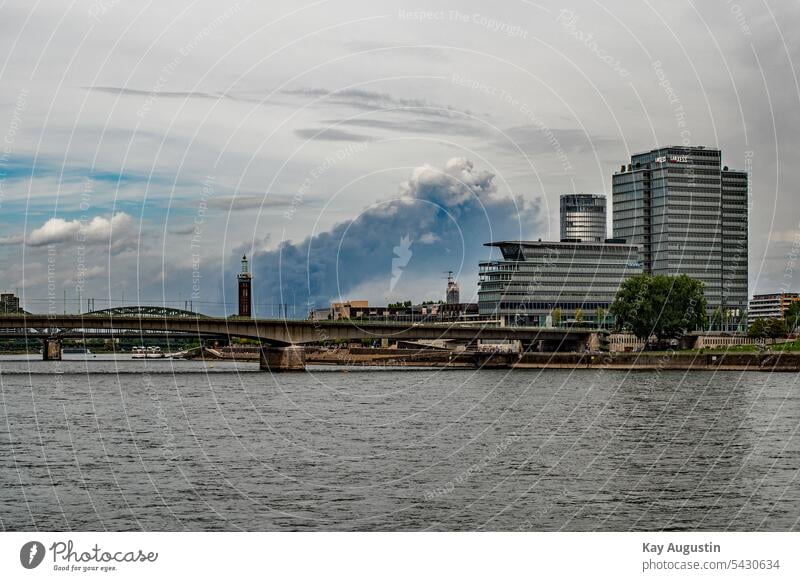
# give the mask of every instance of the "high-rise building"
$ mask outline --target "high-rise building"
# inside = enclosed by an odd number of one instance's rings
[[[241,317],[252,317],[252,299],[251,295],[252,275],[249,271],[246,255],[243,255],[242,260],[241,272],[237,275],[238,283],[238,315]]]
[[[560,197],[560,236],[562,241],[591,242],[603,242],[607,237],[606,200],[605,195],[597,194],[565,194]]]
[[[644,272],[668,275],[685,274],[703,282],[710,315],[721,314],[727,326],[744,326],[748,297],[748,173],[722,167],[720,150],[706,147],[681,147],[669,146],[634,155],[613,177],[613,236],[642,247]]]
[[[458,283],[454,280],[452,271],[449,271],[448,274],[446,294],[446,304],[460,304],[460,291]]]
[[[479,276],[478,307],[480,316],[496,318],[504,325],[549,326],[569,321],[608,322],[608,311],[622,282],[629,277],[642,272],[639,247],[612,241],[602,243],[505,241],[485,244],[501,249],[502,259],[479,263]]]

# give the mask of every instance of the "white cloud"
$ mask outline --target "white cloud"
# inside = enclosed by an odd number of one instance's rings
[[[21,244],[24,240],[22,236],[16,235],[11,235],[7,236],[0,237],[0,246],[7,246]]]
[[[432,244],[440,241],[440,237],[432,232],[427,232],[421,236],[418,240],[419,243],[424,244]]]
[[[122,242],[130,241],[131,237],[135,233],[131,216],[123,212],[115,214],[110,220],[99,215],[86,222],[79,220],[65,220],[61,218],[51,218],[45,224],[31,232],[26,241],[27,245],[35,247],[53,244],[78,243],[91,244],[110,244],[117,246]]]

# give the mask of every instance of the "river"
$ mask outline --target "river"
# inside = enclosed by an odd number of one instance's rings
[[[601,370],[477,370],[313,368],[307,373],[274,375],[258,371],[257,364],[160,360],[142,361],[102,356],[43,363],[37,357],[0,356],[0,527],[4,530],[513,530],[797,530],[800,511],[800,394],[797,374],[747,372],[630,372]]]

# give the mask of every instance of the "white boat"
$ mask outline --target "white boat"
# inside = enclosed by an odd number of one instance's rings
[[[132,359],[156,359],[165,358],[166,355],[163,353],[160,347],[146,347],[143,346],[139,347],[134,347],[132,350]]]
[[[89,348],[79,347],[66,347],[62,348],[62,355],[89,355],[93,354]]]

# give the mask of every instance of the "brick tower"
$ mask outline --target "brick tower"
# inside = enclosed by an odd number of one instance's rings
[[[252,275],[249,271],[246,255],[242,256],[242,265],[241,272],[237,275],[238,283],[238,316],[250,318],[252,316],[251,301],[251,296]]]

